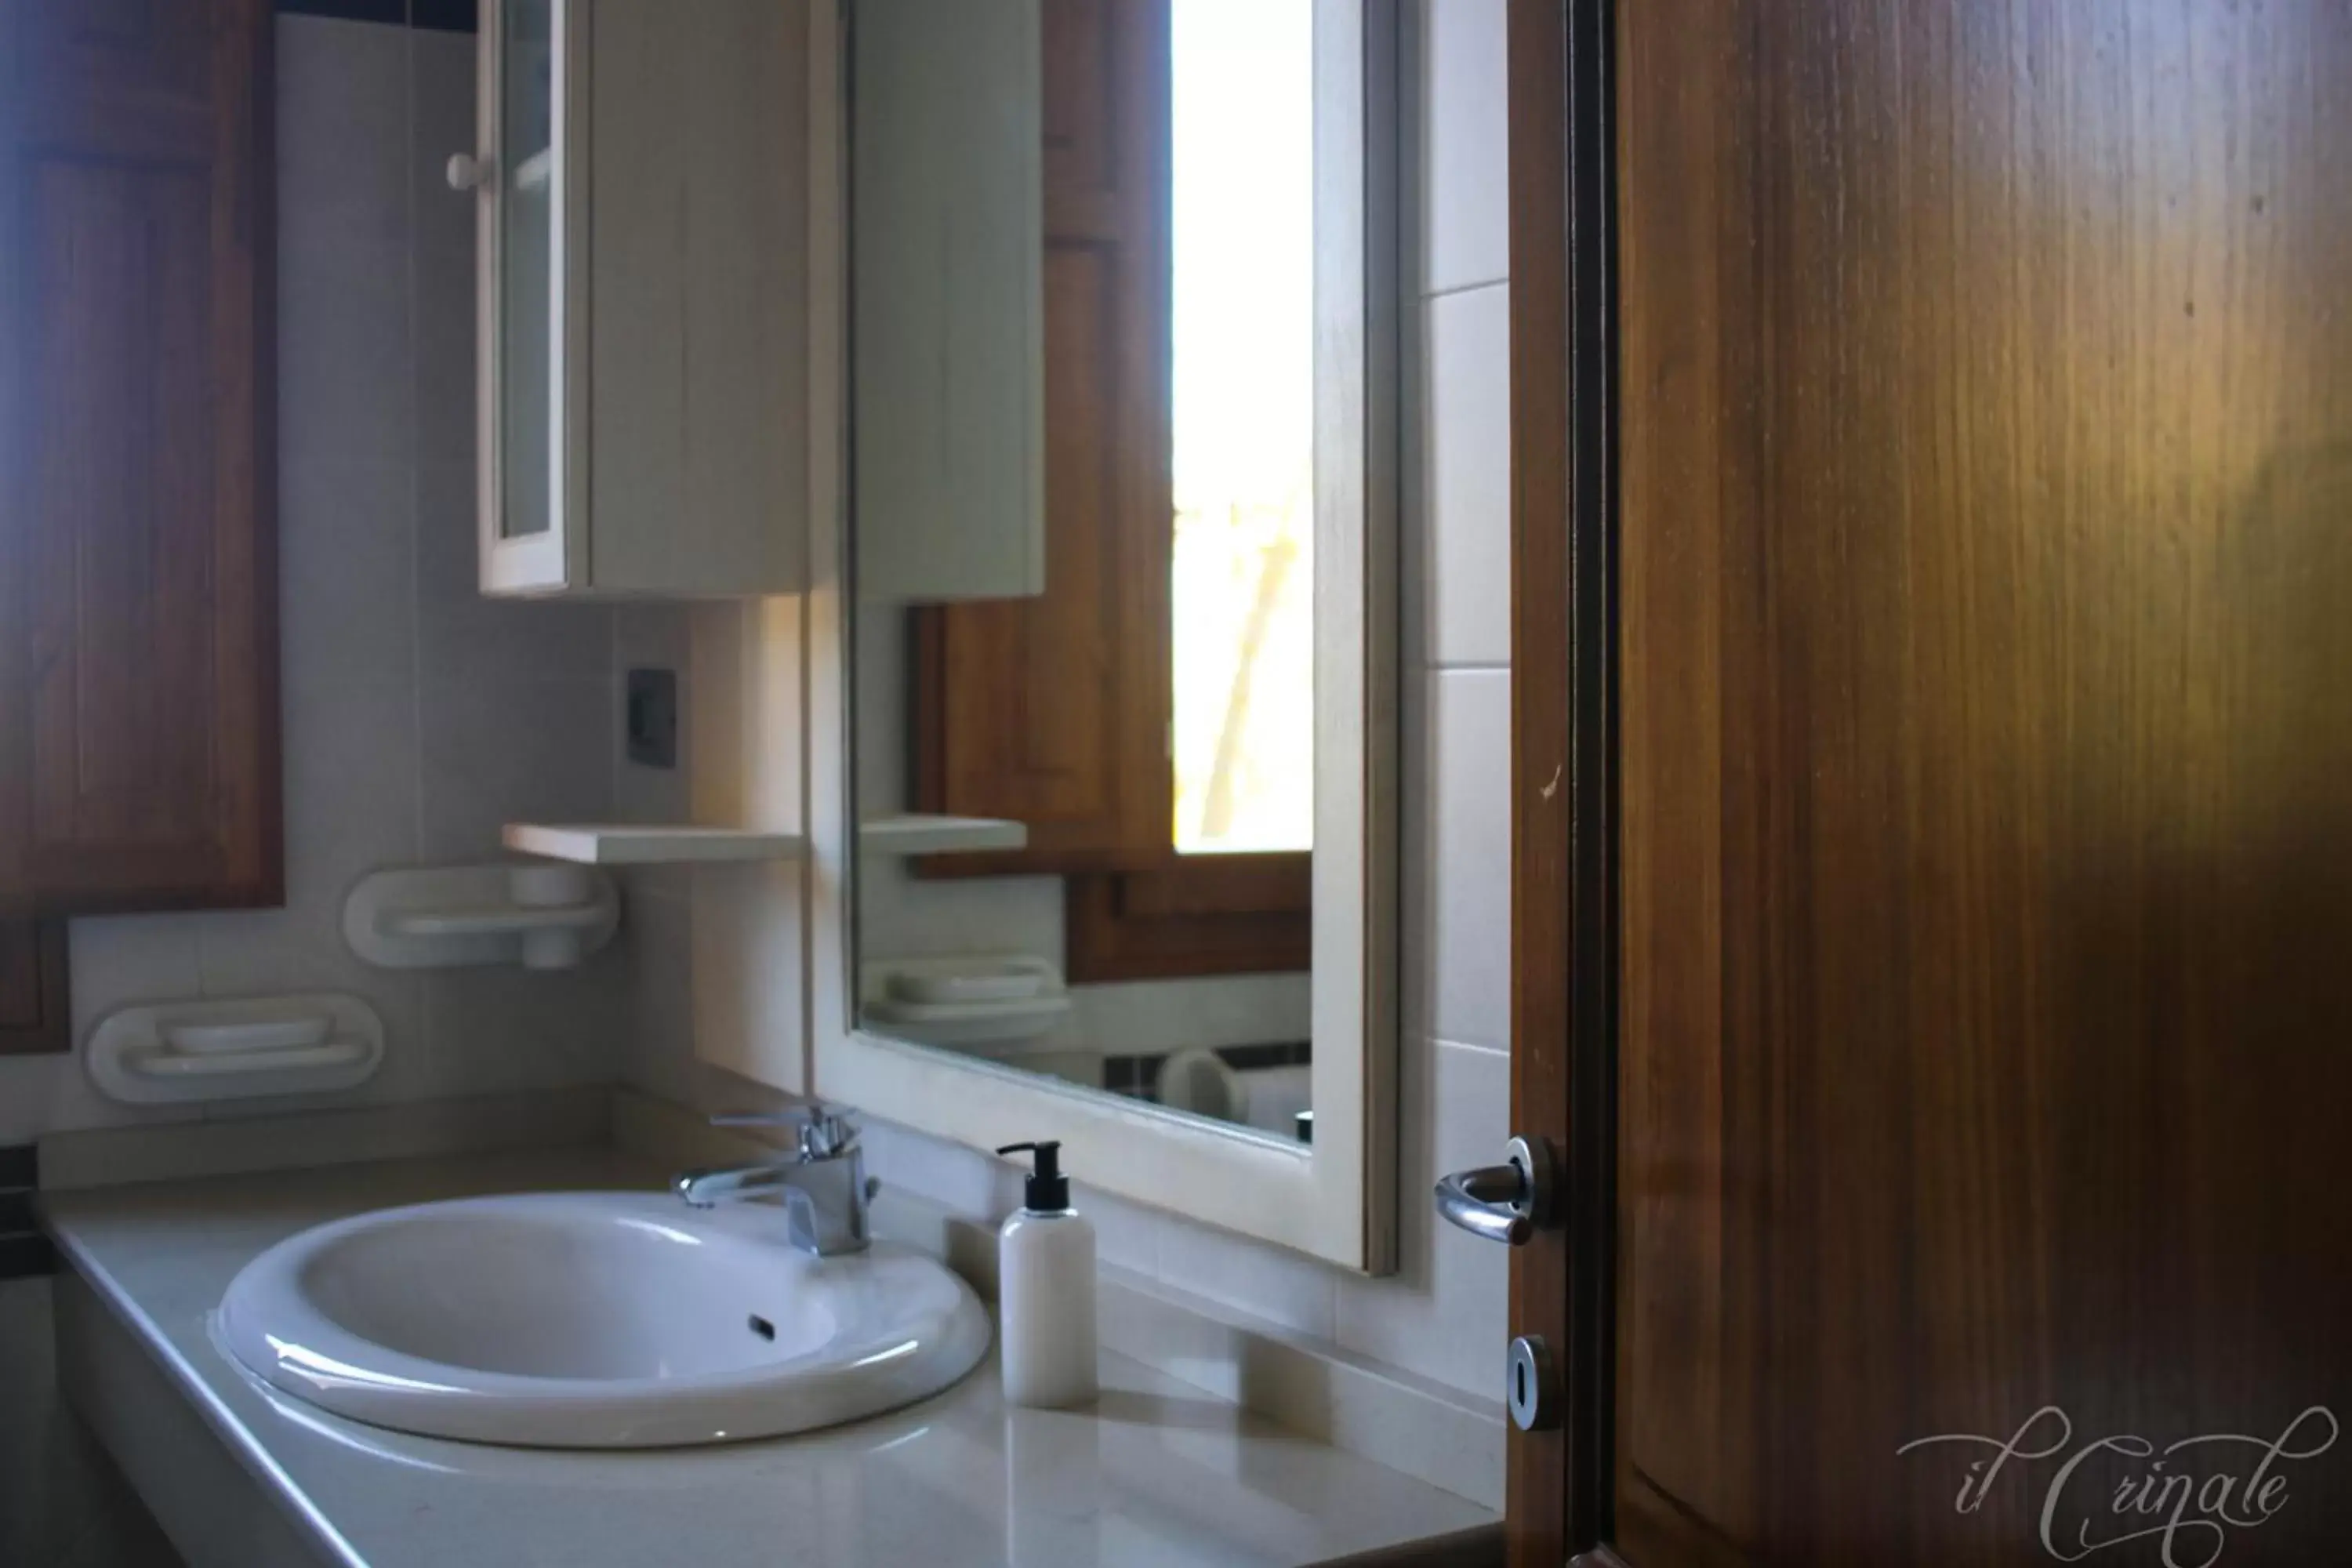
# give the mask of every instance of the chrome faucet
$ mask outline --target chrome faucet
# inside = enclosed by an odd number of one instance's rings
[[[797,1130],[796,1149],[787,1157],[749,1167],[684,1172],[673,1179],[673,1191],[689,1207],[710,1208],[720,1204],[772,1196],[781,1200],[787,1213],[787,1238],[798,1248],[822,1258],[861,1252],[868,1247],[868,1204],[880,1184],[866,1179],[856,1128],[843,1116],[816,1104],[781,1113],[729,1114],[711,1117],[711,1125],[724,1127],[788,1127]]]

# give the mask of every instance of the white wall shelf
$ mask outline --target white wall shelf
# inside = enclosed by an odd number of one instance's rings
[[[619,895],[610,878],[590,867],[541,863],[506,863],[378,871],[362,879],[345,900],[343,926],[346,941],[361,958],[382,968],[414,968],[516,963],[530,969],[570,969],[610,942],[620,921]]]
[[[733,863],[797,858],[805,851],[805,839],[801,835],[732,828],[666,825],[566,825],[507,824],[502,840],[509,849],[578,864],[604,866],[692,863]]]
[[[866,821],[860,825],[859,844],[863,852],[902,857],[1022,849],[1027,846],[1027,828],[1022,822],[1000,819],[930,815],[904,815]]]

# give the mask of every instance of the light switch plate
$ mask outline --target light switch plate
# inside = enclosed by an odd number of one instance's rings
[[[674,770],[677,762],[677,702],[676,672],[668,668],[643,668],[626,671],[626,755],[630,762],[651,767]]]

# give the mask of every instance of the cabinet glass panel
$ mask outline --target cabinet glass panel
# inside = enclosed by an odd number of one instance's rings
[[[499,102],[501,162],[499,310],[500,534],[510,538],[547,532],[552,525],[552,401],[554,222],[557,215],[554,141],[555,0],[511,0],[498,8],[501,18]]]

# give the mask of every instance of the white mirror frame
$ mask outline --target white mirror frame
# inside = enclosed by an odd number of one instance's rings
[[[1315,846],[1312,863],[1312,1091],[1317,1139],[1311,1147],[950,1052],[861,1032],[856,1023],[853,634],[845,498],[813,532],[808,606],[810,1061],[815,1095],[979,1150],[1046,1136],[1063,1141],[1065,1165],[1082,1184],[1376,1275],[1396,1268],[1398,729],[1398,142],[1396,0],[1316,0],[1316,195],[1319,234],[1360,233],[1360,244],[1317,244]]]

